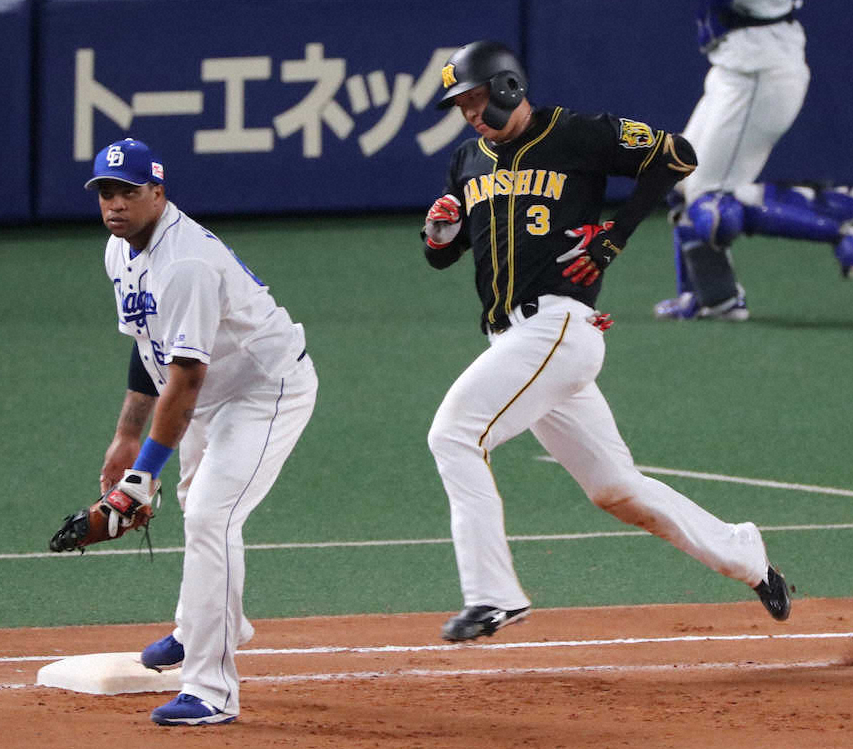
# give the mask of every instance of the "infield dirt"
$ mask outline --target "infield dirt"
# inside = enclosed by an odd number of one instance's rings
[[[290,747],[301,749],[461,749],[475,746],[554,749],[626,747],[728,749],[743,747],[853,747],[853,601],[846,599],[796,600],[790,620],[774,623],[758,602],[706,605],[672,605],[535,610],[527,621],[471,644],[449,645],[438,638],[439,626],[450,613],[256,620],[257,635],[239,656],[242,712],[233,724],[201,727],[159,727],[149,720],[150,711],[172,697],[168,694],[98,696],[34,686],[38,669],[58,656],[139,649],[169,631],[170,624],[0,630],[0,745],[8,749],[69,746],[102,749],[243,747],[247,749]]]

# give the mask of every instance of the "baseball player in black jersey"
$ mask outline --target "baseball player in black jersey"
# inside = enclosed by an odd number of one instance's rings
[[[617,429],[610,410],[595,381],[604,359],[603,333],[612,322],[594,309],[606,269],[625,247],[631,234],[674,184],[695,168],[695,154],[687,140],[631,119],[602,114],[591,117],[562,107],[533,107],[528,100],[526,75],[512,51],[494,42],[480,41],[459,48],[441,71],[445,90],[439,107],[457,106],[479,136],[460,145],[452,157],[443,194],[430,208],[422,232],[427,260],[435,269],[452,265],[470,248],[474,259],[477,289],[482,303],[481,327],[491,344],[452,385],[435,415],[428,441],[450,501],[452,533],[465,607],[442,626],[442,637],[452,641],[474,639],[528,616],[531,603],[516,577],[504,527],[502,501],[490,468],[490,452],[528,428],[548,452],[575,478],[592,502],[623,521],[658,535],[714,570],[752,586],[774,619],[788,618],[791,600],[783,577],[769,564],[760,532],[752,522],[726,524],[668,486],[640,473]],[[633,193],[609,221],[601,222],[607,175],[623,175],[637,179]]]

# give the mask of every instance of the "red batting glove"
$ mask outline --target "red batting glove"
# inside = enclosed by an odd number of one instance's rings
[[[457,223],[460,219],[460,215],[459,211],[460,205],[452,195],[448,194],[441,197],[434,202],[427,214],[427,219],[434,221],[441,221],[449,223]]]
[[[588,322],[603,332],[609,329],[614,323],[614,321],[609,313],[602,313],[596,310],[593,314],[587,318]]]
[[[446,194],[434,202],[427,214],[423,234],[426,244],[433,249],[441,249],[448,246],[459,233],[461,216],[460,211],[461,203],[456,197],[450,194]]]
[[[557,258],[558,262],[575,259],[570,265],[563,269],[562,276],[570,279],[573,283],[588,286],[595,282],[601,273],[621,250],[605,236],[600,236],[610,230],[614,226],[614,221],[607,221],[600,225],[589,224],[565,231],[565,235],[571,240],[576,240],[572,249]]]
[[[586,286],[590,286],[600,275],[600,270],[589,255],[584,255],[579,258],[571,265],[562,271],[562,275],[569,278],[573,283]]]

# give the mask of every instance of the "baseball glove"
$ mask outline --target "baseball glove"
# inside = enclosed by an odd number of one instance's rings
[[[126,469],[124,477],[116,486],[104,494],[93,504],[65,517],[60,528],[50,539],[49,546],[51,551],[58,552],[79,550],[83,552],[86,546],[96,543],[121,537],[126,531],[143,528],[147,531],[148,524],[153,515],[152,499],[159,494],[160,480],[152,480],[150,474]]]

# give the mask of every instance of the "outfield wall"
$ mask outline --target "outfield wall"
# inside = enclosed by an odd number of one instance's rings
[[[168,190],[186,210],[199,214],[231,214],[412,209],[427,206],[440,188],[451,150],[467,134],[459,113],[436,111],[442,64],[455,46],[480,38],[497,38],[517,50],[528,68],[534,103],[558,103],[583,111],[607,110],[676,131],[682,128],[700,92],[707,63],[696,49],[692,3],[681,0],[471,0],[461,3],[433,3],[379,0],[0,0],[0,51],[6,95],[0,114],[0,222],[96,217],[93,196],[82,190],[94,154],[107,143],[130,134],[158,149],[166,166]],[[801,16],[808,33],[813,80],[802,115],[779,145],[764,173],[767,178],[853,181],[853,108],[849,87],[852,60],[844,33],[851,0],[808,0]],[[613,181],[610,197],[623,195],[629,183]]]

